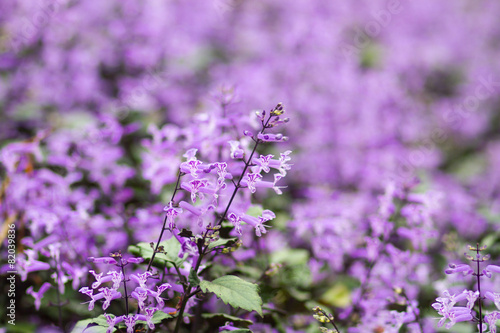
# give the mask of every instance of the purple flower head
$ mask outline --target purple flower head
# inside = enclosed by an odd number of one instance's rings
[[[175,227],[176,226],[175,223],[174,219],[177,215],[182,214],[183,211],[182,208],[173,207],[173,201],[169,202],[168,206],[165,206],[163,210],[166,212],[167,220],[169,229],[173,230]]]
[[[108,282],[112,280],[112,276],[109,276],[103,277],[104,272],[98,273],[97,273],[93,270],[89,270],[89,271],[94,277],[96,281],[97,282],[92,283],[92,289],[96,289],[103,283]]]
[[[204,194],[202,193],[212,194],[212,196],[215,192],[215,189],[212,189],[208,187],[209,183],[208,184],[208,179],[196,179],[192,180],[188,183],[183,182],[181,185],[182,188],[187,191],[191,193],[191,199],[194,204],[196,201],[197,195],[202,201],[204,198]]]
[[[253,163],[256,165],[253,170],[254,173],[259,173],[262,171],[266,172],[264,173],[269,173],[270,169],[269,164],[274,155],[270,154],[268,155],[260,155],[259,159],[258,157],[253,159]]]
[[[144,262],[144,258],[140,257],[128,257],[130,258],[123,259],[124,264],[130,263],[135,264],[139,264],[143,262]]]
[[[155,327],[155,326],[152,320],[154,313],[159,309],[155,307],[156,308],[147,308],[143,311],[145,311],[145,315],[140,315],[140,313],[137,317],[138,320],[141,320],[146,321],[149,328],[150,329],[154,329]]]
[[[500,309],[500,293],[493,293],[488,291],[484,294],[486,298],[494,302],[495,305],[497,309]]]
[[[19,258],[17,263],[17,267],[22,281],[27,280],[27,277],[30,272],[39,271],[50,270],[50,264],[40,261],[36,260],[37,256],[36,252],[29,249],[25,251],[26,258],[20,257]]]
[[[145,305],[145,301],[147,300],[148,295],[147,290],[141,287],[137,287],[131,294],[131,297],[135,298],[138,302],[139,309],[142,311],[143,310]]]
[[[141,288],[147,289],[146,283],[149,277],[153,276],[153,273],[147,271],[141,274],[131,274],[129,278],[139,284]]]
[[[445,270],[445,273],[448,274],[462,273],[465,276],[472,274],[474,272],[470,266],[466,264],[449,264],[449,269]]]
[[[238,141],[228,141],[228,142],[230,145],[231,150],[230,151],[230,157],[233,159],[242,159],[244,155],[244,151],[240,146],[240,142]]]
[[[129,314],[124,316],[124,322],[127,328],[127,333],[132,333],[134,332],[134,328],[136,324],[136,322],[139,318],[139,315],[133,315]]]
[[[251,193],[255,193],[256,191],[256,183],[261,180],[262,177],[263,176],[257,173],[248,173],[245,178],[241,181],[241,183],[243,186],[247,186],[250,190]]]
[[[214,165],[218,175],[217,184],[217,188],[223,190],[226,188],[225,180],[228,179],[232,179],[232,175],[231,174],[227,172],[227,163],[223,162],[222,163],[218,162],[214,164]]]
[[[485,322],[489,324],[490,329],[490,333],[496,333],[497,331],[496,327],[496,323],[500,318],[500,312],[495,311],[491,313],[490,313],[485,316]]]
[[[232,223],[235,228],[235,231],[240,235],[242,234],[241,227],[241,219],[239,216],[232,212],[230,212],[227,217],[228,217],[228,220]]]
[[[261,216],[257,217],[250,216],[245,214],[241,214],[241,220],[247,223],[255,228],[256,234],[259,237],[267,232],[265,228],[269,226],[264,225],[264,223],[275,218],[276,217],[274,213],[272,211],[268,210],[264,210]]]
[[[124,278],[123,273],[120,271],[110,271],[106,274],[111,275],[112,279],[111,280],[113,283],[113,287],[111,287],[115,290],[117,290],[119,287]]]
[[[492,276],[491,272],[496,273],[500,273],[500,266],[494,265],[489,265],[483,270],[483,274],[489,278],[493,277]]]
[[[112,300],[119,298],[121,298],[122,294],[114,289],[105,287],[100,289],[99,290],[105,299],[105,301],[103,304],[103,310],[106,310],[109,306]]]
[[[116,259],[115,259],[111,257],[100,257],[98,258],[91,257],[87,258],[87,261],[98,264],[112,264],[116,265],[117,263]]]
[[[287,136],[283,136],[281,133],[275,134],[267,134],[259,133],[257,136],[258,139],[263,141],[266,142],[281,142],[288,141],[288,137]]]
[[[34,292],[33,290],[33,286],[28,287],[28,290],[27,288],[26,293],[34,297],[35,299],[35,307],[38,311],[40,309],[41,303],[41,298],[42,300],[44,294],[47,290],[51,288],[51,287],[50,283],[46,282],[40,287],[40,288],[38,292]]]
[[[186,162],[181,163],[180,167],[181,171],[185,173],[189,173],[193,178],[197,178],[198,176],[199,168],[199,167],[202,163],[201,161],[197,160],[196,156],[197,149],[192,149],[188,150],[183,156],[187,158]]]
[[[275,174],[274,175],[274,180],[273,182],[267,181],[263,181],[261,180],[254,183],[253,186],[256,188],[271,188],[275,191],[277,195],[281,195],[282,194],[282,190],[280,190],[287,187],[285,186],[279,186],[276,184],[279,180],[283,178],[282,174],[278,173],[277,173]]]

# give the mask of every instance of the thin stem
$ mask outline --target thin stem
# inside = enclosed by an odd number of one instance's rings
[[[148,271],[150,271],[153,262],[157,252],[158,252],[159,245],[163,236],[165,229],[166,231],[167,216],[167,214],[164,219],[162,228],[157,242],[151,258],[148,265],[147,270]],[[176,194],[179,189],[179,187],[180,179],[183,174],[179,169],[179,173],[177,179],[176,185],[170,201],[172,203],[174,199]]]
[[[327,314],[324,310],[323,311],[322,309],[318,311],[321,312],[325,317],[329,319],[329,321],[333,326],[335,328],[336,332],[340,333],[339,329],[338,328],[334,322],[335,321],[330,318],[334,318],[332,316]]]
[[[478,299],[479,311],[479,332],[481,333],[483,332],[482,321],[483,323],[482,312],[482,301],[481,292],[480,277],[484,274],[480,273],[480,266],[479,253],[480,251],[479,244],[477,244],[476,249],[477,256],[476,257],[477,271],[476,275],[477,279],[477,289],[479,293]]]
[[[129,310],[127,286],[126,281],[127,281],[124,268],[125,265],[121,262],[122,258],[120,257],[117,259],[120,260],[120,266],[122,271],[123,277],[123,281],[125,297],[125,302],[126,314],[128,317],[129,313]]]

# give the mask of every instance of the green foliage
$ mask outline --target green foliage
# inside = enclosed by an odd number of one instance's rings
[[[79,321],[77,323],[71,332],[72,333],[79,333],[83,332],[88,333],[105,333],[107,329],[109,326],[106,319],[103,314],[98,317]],[[94,326],[87,327],[92,324],[97,324]],[[115,331],[114,329],[113,332]]]
[[[189,282],[191,286],[195,287],[199,286],[200,282],[200,280],[197,274],[194,270],[193,267],[190,271],[189,277],[188,278],[188,282]]]
[[[229,304],[236,308],[241,308],[250,311],[256,311],[259,315],[263,316],[262,309],[262,300],[259,294],[259,289],[257,285],[246,281],[236,276],[231,275],[227,275],[211,281],[201,281],[200,286],[203,292],[214,292],[225,304]]]
[[[223,313],[205,313],[201,316],[209,322],[214,324],[218,326],[222,326],[227,322],[232,322],[234,325],[238,326],[242,326],[246,328],[250,325],[252,325],[253,321],[233,316]]]
[[[157,253],[153,262],[153,265],[159,267],[164,267],[165,265],[168,267],[173,267],[173,263],[177,266],[181,266],[185,259],[177,257],[181,249],[181,244],[173,237],[168,240],[164,241],[160,243],[160,248],[163,246],[164,253]],[[128,251],[134,255],[142,257],[146,260],[150,260],[153,254],[153,249],[150,244],[151,243],[141,242],[136,245],[132,245],[128,247]]]
[[[235,243],[237,239],[238,238],[231,238],[227,239],[223,238],[221,238],[213,242],[211,242],[208,246],[208,250],[211,250],[218,246],[228,245],[229,246]]]

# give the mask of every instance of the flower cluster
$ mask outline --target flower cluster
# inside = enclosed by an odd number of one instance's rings
[[[445,274],[458,274],[462,276],[474,275],[477,280],[477,288],[473,290],[464,289],[460,294],[451,294],[447,289],[443,293],[443,297],[438,297],[432,306],[442,317],[437,326],[442,326],[446,321],[446,328],[449,329],[459,322],[469,321],[477,323],[480,332],[486,331],[489,327],[489,333],[497,333],[496,323],[500,318],[500,311],[491,311],[485,314],[482,312],[484,307],[483,303],[485,299],[493,302],[497,310],[500,310],[500,293],[489,291],[484,291],[481,287],[481,277],[491,278],[493,273],[500,273],[500,266],[494,265],[488,265],[481,271],[481,264],[489,260],[491,256],[480,253],[485,250],[486,246],[480,247],[478,243],[475,247],[468,246],[469,251],[475,252],[474,256],[465,253],[465,257],[474,264],[472,266],[468,264],[450,264]],[[466,306],[456,306],[457,303],[466,301]]]

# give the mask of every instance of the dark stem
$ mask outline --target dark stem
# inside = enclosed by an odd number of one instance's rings
[[[475,274],[477,278],[477,289],[479,293],[478,299],[479,313],[479,332],[481,333],[483,332],[482,327],[483,318],[482,317],[482,300],[481,293],[480,278],[484,274],[480,273],[480,265],[479,254],[480,250],[479,245],[478,243],[476,246],[476,251],[477,255],[475,260],[477,264],[477,273]]]
[[[122,271],[123,277],[123,281],[125,297],[125,302],[126,314],[128,317],[129,313],[128,294],[127,289],[126,281],[127,281],[124,268],[125,265],[121,262],[122,258],[120,257],[117,259],[120,260],[120,266]]]
[[[340,333],[340,331],[334,322],[334,320],[329,320],[329,321],[333,326],[335,328],[336,332]],[[325,317],[330,319],[330,317],[324,310],[320,310],[320,311]]]
[[[159,247],[159,245],[163,236],[165,229],[166,231],[167,216],[167,214],[164,219],[162,228],[157,242],[151,258],[148,265],[147,270],[148,271],[150,271],[153,262]],[[174,202],[173,201],[177,192],[179,188],[180,179],[183,174],[179,169],[179,173],[177,179],[176,185],[171,199],[170,202]]]

